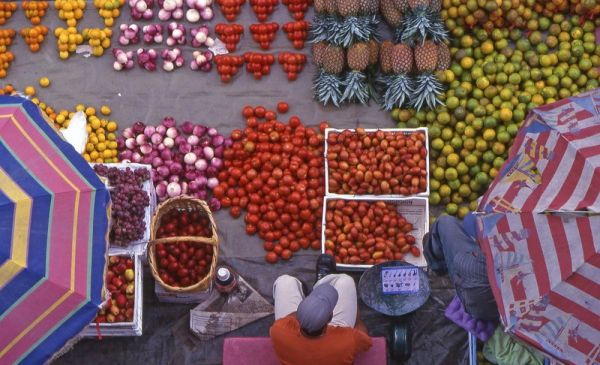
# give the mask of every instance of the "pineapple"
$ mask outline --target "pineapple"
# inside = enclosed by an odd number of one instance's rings
[[[321,67],[323,66],[323,56],[328,45],[326,42],[321,41],[314,44],[312,48],[313,58],[314,62],[316,66]]]
[[[403,44],[386,46],[385,56],[382,46],[382,56],[389,58],[389,65],[393,74],[385,76],[379,81],[382,85],[383,96],[382,105],[383,109],[388,110],[398,107],[403,107],[408,101],[414,89],[412,79],[409,74],[413,69],[413,52],[410,46]]]
[[[416,45],[414,49],[414,55],[416,67],[419,72],[432,72],[436,69],[438,62],[438,46],[434,42],[430,41],[426,41],[421,44]]]
[[[375,15],[379,13],[379,0],[360,0],[360,10],[359,12],[364,15]]]
[[[443,90],[442,85],[433,73],[438,67],[449,65],[449,53],[443,53],[448,51],[445,44],[438,45],[431,41],[426,41],[422,44],[415,46],[414,51],[415,62],[417,70],[422,73],[415,78],[415,87],[414,91],[415,95],[412,105],[418,112],[424,105],[430,109],[434,109],[443,103],[439,99]]]
[[[326,11],[326,13],[333,15],[337,13],[337,1],[335,0],[324,0],[325,7]]]
[[[373,65],[377,64],[379,56],[379,45],[375,40],[371,39],[368,43],[369,49],[369,65]]]
[[[380,0],[380,10],[385,20],[391,27],[396,28],[400,27],[402,23],[403,17],[401,12],[396,8],[394,4],[394,0]]]
[[[408,4],[411,10],[415,11],[416,10],[420,8],[425,8],[429,6],[430,1],[428,0],[408,0]]]
[[[392,67],[391,54],[393,46],[394,46],[392,42],[387,40],[381,43],[380,49],[379,56],[381,70],[383,73],[388,74],[392,72]]]
[[[360,0],[336,0],[336,5],[339,15],[343,17],[355,16],[359,13],[360,7]]]
[[[438,49],[438,53],[437,70],[446,70],[450,68],[451,62],[451,55],[450,51],[448,47],[445,43],[440,43],[437,45]]]
[[[429,6],[430,10],[436,12],[440,12],[442,8],[442,0],[430,0]]]
[[[409,8],[408,0],[394,0],[394,4],[396,8],[397,9],[402,13],[408,12]]]
[[[325,72],[336,75],[341,74],[344,68],[345,64],[345,53],[343,48],[329,44],[324,50],[322,58],[322,67]]]
[[[370,95],[366,74],[364,72],[367,68],[369,64],[370,51],[368,43],[364,42],[360,42],[352,45],[347,52],[347,60],[348,66],[351,70],[346,75],[343,83],[344,91],[340,100],[343,102],[347,101],[365,104],[369,101]]]
[[[319,13],[326,13],[327,9],[325,5],[325,0],[314,0],[314,7],[316,12]]]
[[[370,54],[369,44],[360,42],[354,44],[348,49],[347,54],[347,60],[348,66],[351,70],[358,71],[365,71],[369,64]]]

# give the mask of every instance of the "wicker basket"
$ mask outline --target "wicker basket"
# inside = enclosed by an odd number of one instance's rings
[[[168,291],[175,292],[192,292],[206,289],[209,286],[214,274],[218,258],[218,238],[216,226],[213,217],[209,208],[205,201],[184,195],[166,200],[158,206],[151,222],[151,240],[148,246],[148,260],[152,274],[157,282]],[[161,279],[158,271],[158,267],[155,256],[155,248],[157,244],[174,244],[180,241],[185,241],[190,244],[201,245],[209,245],[213,246],[213,250],[212,261],[207,275],[197,283],[186,287],[174,287],[167,284]],[[159,228],[162,217],[175,209],[180,211],[199,212],[208,218],[210,225],[211,237],[186,236],[162,238],[157,239],[156,234]]]

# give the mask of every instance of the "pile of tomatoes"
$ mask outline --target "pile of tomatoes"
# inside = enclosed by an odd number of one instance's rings
[[[304,48],[304,43],[307,37],[308,33],[309,23],[303,19],[299,21],[289,22],[283,25],[284,32],[286,32],[288,40],[290,41],[295,49],[300,49]]]
[[[217,72],[219,73],[221,81],[224,83],[229,83],[243,65],[244,63],[244,59],[242,56],[230,55],[217,55],[214,60],[217,66]]]
[[[270,263],[276,263],[280,258],[288,261],[297,250],[312,248],[318,251],[321,247],[320,230],[322,211],[322,198],[324,194],[323,161],[323,137],[322,132],[327,126],[326,122],[321,122],[320,131],[305,126],[297,115],[290,117],[287,123],[279,121],[276,112],[260,106],[255,107],[245,106],[242,113],[246,121],[246,127],[242,130],[235,130],[230,134],[234,144],[224,151],[224,169],[218,176],[220,183],[213,191],[214,195],[219,198],[223,207],[230,209],[231,217],[238,218],[245,210],[244,219],[246,232],[251,235],[257,234],[264,242],[264,248],[267,252],[265,259]],[[277,109],[282,112],[288,110],[287,103],[279,103]]]
[[[246,71],[252,74],[256,80],[260,80],[264,76],[270,74],[270,69],[273,64],[275,60],[274,56],[270,54],[264,54],[253,52],[246,52],[244,55],[244,59],[246,63]]]
[[[226,20],[233,22],[241,12],[241,7],[245,2],[245,0],[215,0],[219,6],[222,13]]]
[[[306,55],[299,53],[283,52],[278,55],[278,61],[282,66],[284,71],[287,75],[288,81],[293,81],[297,79],[298,75],[302,70],[307,60]]]
[[[270,49],[270,45],[274,40],[277,32],[279,28],[279,24],[275,23],[261,23],[257,24],[251,24],[249,29],[255,42],[259,44],[260,48],[266,50]]]
[[[347,264],[367,264],[372,265],[391,260],[402,260],[409,254],[416,257],[420,256],[421,252],[417,246],[415,237],[408,232],[413,231],[413,225],[406,220],[398,211],[394,204],[381,201],[365,201],[336,199],[327,201],[325,236],[325,252],[335,256],[337,262]]]
[[[174,243],[157,244],[155,248],[155,260],[160,278],[164,283],[174,287],[185,287],[196,284],[208,274],[212,262],[213,250],[211,245],[182,241]],[[161,224],[157,232],[157,238],[190,236],[201,237],[211,237],[210,221],[202,213],[173,210],[161,219]]]
[[[287,6],[289,12],[295,20],[300,20],[304,19],[304,16],[307,11],[310,4],[313,2],[309,0],[282,0],[282,3]]]
[[[215,31],[222,42],[225,43],[226,47],[229,52],[236,52],[237,44],[240,42],[242,34],[244,33],[244,29],[242,25],[235,23],[231,24],[220,23],[215,26]]]
[[[275,9],[277,5],[279,0],[250,0],[251,7],[257,18],[261,22],[265,22]]]

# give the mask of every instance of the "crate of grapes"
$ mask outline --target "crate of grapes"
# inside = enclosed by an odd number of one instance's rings
[[[106,180],[111,194],[111,214],[109,239],[110,245],[110,252],[116,254],[125,254],[130,253],[145,254],[147,245],[150,239],[150,228],[151,218],[156,208],[156,196],[152,181],[150,165],[131,163],[113,163],[109,164],[91,164],[97,174]]]

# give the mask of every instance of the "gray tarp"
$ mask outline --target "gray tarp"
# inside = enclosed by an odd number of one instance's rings
[[[364,107],[324,108],[312,101],[311,82],[314,69],[309,62],[297,81],[289,83],[279,64],[272,66],[272,74],[257,82],[242,70],[230,85],[220,83],[216,70],[208,74],[188,70],[192,49],[184,46],[185,68],[168,73],[161,70],[151,73],[138,69],[119,73],[112,70],[113,59],[110,50],[101,58],[74,55],[65,62],[58,58],[55,36],[51,32],[57,26],[65,26],[52,7],[42,22],[51,29],[38,54],[31,54],[18,34],[11,49],[16,56],[3,83],[12,83],[22,90],[28,85],[35,85],[41,99],[56,108],[72,108],[77,102],[97,106],[108,104],[121,129],[137,120],[156,124],[165,116],[174,116],[179,122],[187,119],[217,127],[223,134],[242,127],[241,109],[245,105],[262,105],[273,109],[278,101],[290,102],[290,115],[298,114],[306,124],[315,124],[326,119],[335,127],[394,127],[393,121],[375,105]],[[154,282],[146,269],[144,288],[144,335],[140,337],[81,341],[74,349],[56,362],[60,364],[218,364],[221,359],[223,337],[203,344],[188,332],[189,311],[194,305],[159,304],[153,293]],[[292,273],[309,282],[312,278],[316,251],[297,254],[290,262],[271,265],[264,263],[264,253],[258,238],[245,235],[242,220],[232,220],[226,211],[216,215],[221,241],[221,256],[245,277],[263,295],[271,301],[271,284],[277,276],[284,273]],[[432,296],[424,307],[411,317],[414,333],[412,364],[449,364],[464,363],[466,356],[466,333],[445,319],[443,310],[454,294],[446,280],[436,279],[432,281]],[[386,335],[390,320],[368,310],[360,303],[363,315],[372,336]],[[238,47],[242,52],[259,49],[252,40],[247,25],[257,22],[247,3],[238,22],[245,25],[246,33]],[[272,316],[231,333],[232,336],[267,336]],[[102,22],[91,2],[78,29],[101,26]],[[28,25],[21,7],[4,26],[19,29]],[[270,53],[293,50],[281,29]],[[286,9],[281,4],[272,18],[281,24],[292,20]],[[132,21],[129,17],[129,9],[125,10],[112,29],[118,34],[118,24]],[[41,89],[36,81],[43,76],[49,77],[53,83],[49,89]],[[223,20],[216,8],[217,18],[211,22],[211,27]],[[124,47],[135,51],[138,46]],[[116,47],[116,34],[112,36]],[[310,53],[307,46],[303,52]]]

